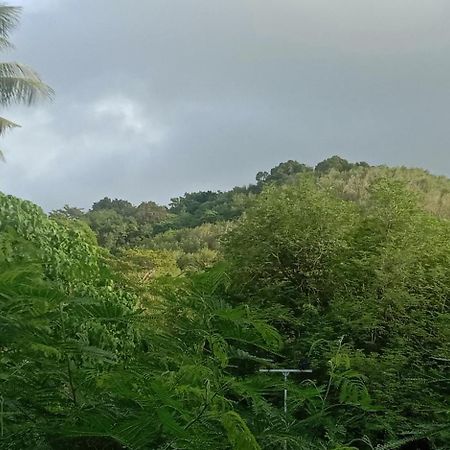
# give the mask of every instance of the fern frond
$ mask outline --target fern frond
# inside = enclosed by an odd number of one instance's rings
[[[223,415],[222,422],[227,432],[228,439],[231,445],[233,450],[261,450],[261,448],[245,422],[237,412],[229,411]]]

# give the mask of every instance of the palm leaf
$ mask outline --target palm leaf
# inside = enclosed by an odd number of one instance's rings
[[[6,40],[9,36],[10,32],[18,25],[21,13],[22,8],[13,6],[0,5],[0,36]]]
[[[0,103],[6,106],[15,103],[24,103],[30,105],[40,98],[53,96],[53,90],[42,81],[37,73],[27,66],[13,62],[0,63]]]
[[[7,119],[0,117],[0,136],[4,134],[7,130],[11,129],[12,128],[19,127],[21,126]],[[3,155],[1,151],[0,152],[0,159],[3,159]]]
[[[0,49],[10,49],[14,48],[14,46],[7,38],[3,37],[0,36]]]
[[[20,103],[31,104],[40,97],[51,97],[54,91],[42,81],[35,71],[24,65],[13,62],[8,63],[0,63],[0,104],[6,106],[15,103]],[[17,25],[19,21],[22,8],[0,4],[0,50],[13,47],[9,40],[10,33]],[[19,126],[15,123],[0,117],[0,136],[10,129]],[[0,149],[0,161],[4,161],[4,155]]]

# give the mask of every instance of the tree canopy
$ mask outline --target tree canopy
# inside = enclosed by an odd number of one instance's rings
[[[225,193],[188,193],[167,208],[148,201],[135,206],[129,201],[105,198],[86,211],[68,206],[47,216],[37,206],[7,195],[0,195],[0,332],[1,446],[10,449],[268,449],[344,450],[430,448],[445,449],[450,441],[448,399],[450,259],[449,226],[445,197],[449,180],[432,176],[423,171],[359,165],[341,171],[334,168],[324,174],[289,163],[295,169],[285,178],[266,180],[256,188],[237,188]],[[204,212],[220,206],[225,194],[240,214],[209,221]],[[285,385],[282,377],[259,372],[260,368],[310,368],[311,373],[290,376]],[[283,388],[288,387],[288,414],[283,413]]]

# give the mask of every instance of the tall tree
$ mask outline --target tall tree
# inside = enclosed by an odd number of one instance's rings
[[[53,94],[53,90],[43,82],[37,73],[32,69],[26,65],[16,62],[0,62],[0,105],[5,106],[15,103],[23,103],[29,105],[33,103],[39,98],[51,97]],[[21,12],[21,8],[2,4],[0,7],[0,49],[3,50],[14,47],[10,41],[10,33],[18,24]],[[0,136],[9,129],[19,126],[18,124],[0,116]],[[0,158],[4,157],[0,151]]]

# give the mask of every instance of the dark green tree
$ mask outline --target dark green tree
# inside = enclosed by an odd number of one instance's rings
[[[288,161],[281,163],[275,167],[270,170],[270,173],[266,172],[259,172],[256,176],[257,185],[261,185],[269,183],[274,183],[279,185],[284,184],[291,182],[295,179],[297,174],[311,172],[312,168],[293,160],[288,160]]]
[[[335,171],[342,172],[349,171],[354,165],[346,160],[336,155],[333,156],[322,161],[316,165],[315,170],[317,173],[322,174],[326,173],[332,170],[337,170]]]

